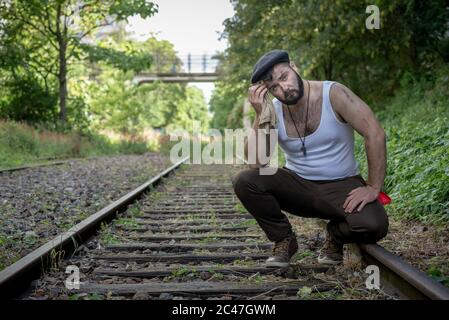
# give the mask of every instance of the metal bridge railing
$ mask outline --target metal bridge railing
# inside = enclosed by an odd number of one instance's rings
[[[170,61],[165,58],[161,58],[157,56],[154,57],[154,70],[159,73],[163,70],[166,72],[177,73],[216,73],[216,69],[219,61],[214,55],[208,54],[192,54],[188,53],[190,54],[177,56],[177,58]]]

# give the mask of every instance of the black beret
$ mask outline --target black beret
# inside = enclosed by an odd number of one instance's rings
[[[285,62],[290,62],[289,56],[287,52],[283,50],[272,50],[272,51],[265,53],[257,62],[254,67],[253,72],[251,79],[251,83],[253,84],[259,81],[264,74],[273,66],[278,63]]]

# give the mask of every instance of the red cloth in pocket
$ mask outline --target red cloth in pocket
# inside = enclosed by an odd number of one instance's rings
[[[391,199],[387,194],[381,191],[378,196],[378,200],[380,201],[382,205],[386,205],[390,203],[391,203],[392,200]]]

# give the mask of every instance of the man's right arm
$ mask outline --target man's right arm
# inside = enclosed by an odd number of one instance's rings
[[[259,133],[258,135],[259,127],[259,121],[261,112],[262,112],[265,96],[268,91],[264,83],[258,83],[258,84],[251,86],[248,91],[248,98],[250,103],[253,107],[256,113],[252,128],[255,134],[250,134],[245,140],[244,150],[246,161],[249,158],[248,151],[255,152],[255,157],[251,157],[251,159],[256,159],[256,163],[249,164],[250,168],[257,168],[265,166],[269,163],[269,158],[271,157],[266,157],[267,161],[262,164],[259,160],[258,154],[259,146]],[[270,144],[271,132],[265,135],[265,145],[269,155],[271,155]],[[248,149],[251,147],[251,150]]]

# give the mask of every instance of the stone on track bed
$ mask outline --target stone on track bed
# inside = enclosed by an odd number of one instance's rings
[[[37,167],[17,171],[0,173],[0,270],[4,268],[51,239],[143,183],[153,176],[171,165],[169,158],[157,153],[148,153],[143,155],[128,155],[69,161],[63,165]]]

